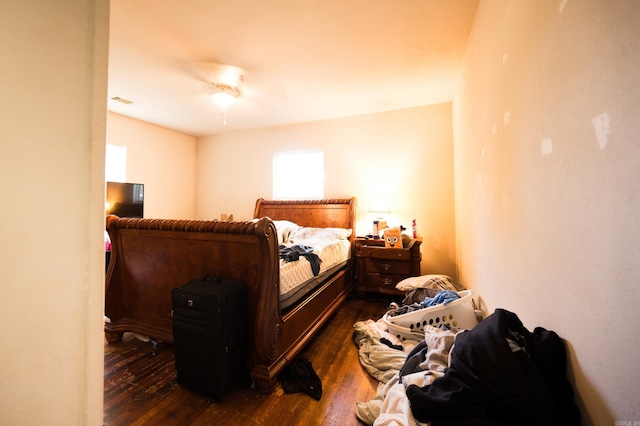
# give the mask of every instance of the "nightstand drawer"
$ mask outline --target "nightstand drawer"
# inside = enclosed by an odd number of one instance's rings
[[[401,261],[378,259],[364,258],[364,267],[366,272],[374,272],[384,274],[401,274],[406,276],[411,274],[411,269],[412,265],[405,261]]]
[[[367,286],[372,287],[385,288],[383,289],[395,290],[395,285],[406,277],[402,276],[390,275],[385,274],[373,273],[367,273],[366,278]]]
[[[364,257],[376,259],[384,259],[406,261],[410,260],[411,256],[411,251],[408,249],[391,249],[383,247],[368,246],[364,246],[360,248],[359,255]]]

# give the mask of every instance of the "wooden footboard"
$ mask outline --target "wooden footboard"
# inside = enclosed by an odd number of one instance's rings
[[[105,315],[111,320],[105,324],[105,333],[110,342],[119,340],[125,331],[138,333],[160,341],[173,343],[170,290],[193,279],[211,275],[242,281],[247,285],[247,315],[249,347],[248,363],[256,388],[261,392],[270,392],[274,388],[277,377],[288,361],[292,360],[346,297],[353,285],[351,269],[339,272],[285,315],[281,314],[279,304],[279,255],[276,229],[271,218],[261,218],[254,222],[237,222],[137,219],[121,219],[115,216],[107,216],[107,227],[112,243],[112,254],[106,278]],[[286,214],[301,211],[305,226],[334,226],[353,228],[355,199],[305,202],[293,202]],[[285,219],[277,214],[287,203],[258,201],[255,208],[266,205],[277,209],[270,213],[273,219]]]
[[[170,290],[193,279],[209,275],[215,275],[244,282],[247,286],[248,337],[251,341],[249,358],[252,366],[270,366],[281,351],[283,322],[279,313],[278,286],[279,263],[276,230],[271,220],[263,219],[257,222],[234,222],[125,219],[108,216],[107,227],[112,243],[112,255],[106,279],[105,314],[111,321],[104,325],[109,341],[120,339],[125,331],[135,332],[160,341],[173,343]]]

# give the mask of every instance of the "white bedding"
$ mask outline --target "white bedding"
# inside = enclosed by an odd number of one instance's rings
[[[311,264],[305,256],[300,256],[298,261],[290,262],[280,259],[280,291],[279,300],[281,309],[286,310],[293,306],[299,300],[321,284],[325,280],[325,276],[331,276],[345,265],[350,256],[351,250],[351,246],[349,240],[319,241],[313,241],[309,240],[303,245],[314,248],[313,253],[317,255],[321,261],[318,275],[316,277],[312,270]]]
[[[352,231],[348,229],[338,228],[318,228],[302,227],[290,221],[274,221],[278,234],[279,246],[287,246],[300,245],[313,248],[313,252],[321,260],[319,273],[315,277],[310,263],[304,256],[300,256],[299,260],[291,262],[280,259],[280,302],[282,310],[287,308],[319,283],[323,274],[344,264],[351,257],[351,243],[349,237]]]
[[[349,240],[301,240],[297,243],[314,248],[313,253],[318,255],[321,261],[320,266],[320,275],[334,266],[348,259],[350,254],[350,244]],[[306,282],[314,277],[309,261],[301,255],[299,261],[290,262],[280,259],[280,294],[287,294],[294,290],[297,286]],[[290,246],[293,244],[289,243],[284,246]]]

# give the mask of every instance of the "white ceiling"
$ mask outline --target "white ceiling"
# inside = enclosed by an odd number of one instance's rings
[[[479,0],[111,0],[109,72],[109,110],[113,112],[195,136],[199,136],[379,112],[451,101]],[[221,82],[220,70],[226,69],[222,64],[240,68],[244,78],[238,87],[242,95],[228,109],[224,126],[221,111],[210,99],[213,78]],[[110,99],[117,96],[133,103],[127,105]]]

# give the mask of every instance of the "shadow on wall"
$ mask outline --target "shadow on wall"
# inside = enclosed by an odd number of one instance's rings
[[[574,348],[569,342],[563,339],[567,352],[567,378],[573,389],[574,393],[574,400],[581,414],[581,424],[584,426],[595,426],[595,422],[589,412],[596,413],[599,419],[612,419],[613,415],[603,399],[591,382],[589,381],[580,367]],[[576,377],[580,377],[582,391],[588,393],[585,398],[577,392]],[[584,399],[590,401],[590,407],[585,406]]]
[[[424,274],[440,274],[447,275],[457,280],[457,270],[455,261],[450,258],[450,253],[448,240],[443,237],[436,238],[432,236],[423,236],[423,241],[421,247],[422,254],[421,273]]]

